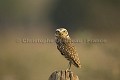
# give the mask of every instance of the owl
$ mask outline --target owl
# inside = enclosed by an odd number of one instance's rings
[[[73,42],[69,36],[68,31],[64,28],[58,28],[60,29],[56,29],[55,36],[55,41],[57,45],[57,48],[64,57],[69,61],[69,65],[68,69],[70,70],[71,66],[72,63],[75,67],[80,68],[81,68],[80,60],[76,51],[76,49],[74,45],[73,46]]]

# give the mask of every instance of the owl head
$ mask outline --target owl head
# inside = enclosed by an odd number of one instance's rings
[[[66,38],[64,37],[69,37],[68,32],[65,28],[58,28],[60,29],[56,29],[55,36],[57,37],[61,37]]]

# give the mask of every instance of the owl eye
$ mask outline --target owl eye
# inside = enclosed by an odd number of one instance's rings
[[[56,33],[59,33],[59,31],[56,31]]]
[[[65,30],[62,32],[67,32]]]

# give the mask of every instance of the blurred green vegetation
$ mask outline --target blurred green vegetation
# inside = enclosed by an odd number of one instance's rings
[[[107,41],[104,43],[87,43],[83,42],[79,43],[75,43],[81,62],[83,68],[79,69],[72,67],[72,71],[77,74],[80,78],[80,80],[116,80],[120,80],[120,48],[119,50],[120,44],[120,36],[119,38],[120,30],[120,0],[96,0],[98,1],[90,0],[35,0],[0,0],[0,80],[47,80],[52,72],[56,70],[66,69],[68,65],[68,61],[59,53],[54,42],[50,43],[28,43],[16,42],[17,39],[20,40],[24,38],[45,40],[46,39],[54,40],[54,35],[55,29],[59,27],[63,27],[67,28],[72,39],[87,40],[105,39]]]

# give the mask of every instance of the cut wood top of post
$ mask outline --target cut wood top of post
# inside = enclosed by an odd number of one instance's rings
[[[66,70],[62,70],[60,71],[56,71],[51,74],[49,78],[49,80],[79,80],[78,76],[71,71]]]

